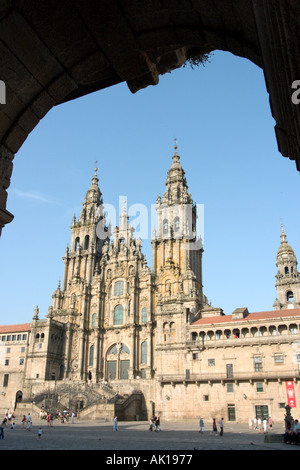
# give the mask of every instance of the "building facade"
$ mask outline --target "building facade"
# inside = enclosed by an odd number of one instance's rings
[[[158,414],[162,419],[203,418],[223,417],[227,420],[245,422],[253,416],[272,416],[274,420],[282,420],[293,390],[293,408],[298,409],[300,358],[300,280],[295,253],[287,242],[283,227],[276,262],[277,267],[276,286],[278,294],[273,311],[249,313],[247,308],[238,308],[230,315],[224,315],[222,309],[211,306],[203,292],[202,273],[203,246],[196,229],[197,208],[189,191],[176,146],[172,163],[168,172],[163,196],[156,199],[157,226],[152,235],[152,270],[147,264],[140,240],[134,237],[134,229],[130,226],[125,204],[119,218],[119,225],[113,229],[107,222],[96,169],[90,187],[85,196],[79,218],[73,217],[71,228],[71,241],[64,254],[64,277],[52,296],[52,303],[44,320],[36,307],[31,324],[0,326],[0,383],[2,398],[0,409],[20,409],[25,405],[34,411],[42,406],[71,407],[80,410],[85,416],[102,417],[117,411],[123,419],[148,419],[151,414]]]

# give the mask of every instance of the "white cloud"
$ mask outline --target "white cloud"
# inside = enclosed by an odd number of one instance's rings
[[[36,191],[24,191],[16,189],[13,189],[13,193],[19,197],[23,198],[30,199],[43,203],[53,204],[57,204],[57,202],[52,199],[45,196]]]

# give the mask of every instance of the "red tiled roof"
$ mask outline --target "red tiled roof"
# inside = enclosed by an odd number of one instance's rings
[[[0,325],[0,334],[7,333],[11,333],[29,331],[30,329],[30,323],[23,323],[25,324],[6,325]]]
[[[223,323],[248,321],[265,320],[291,317],[300,317],[300,308],[294,308],[296,309],[277,310],[261,312],[256,312],[250,313],[244,318],[237,319],[230,315],[215,316],[209,317],[201,318],[193,323],[192,324],[193,326],[197,325],[212,324],[218,324]]]

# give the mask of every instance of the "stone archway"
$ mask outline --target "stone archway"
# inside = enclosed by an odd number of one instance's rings
[[[276,134],[279,150],[283,155],[295,161],[300,171],[300,108],[291,101],[292,84],[300,78],[300,57],[299,36],[300,8],[298,0],[201,0],[173,2],[151,2],[106,0],[99,2],[92,0],[35,0],[19,1],[3,0],[0,10],[0,77],[2,88],[0,99],[0,157],[0,229],[14,218],[6,208],[7,194],[12,172],[14,156],[33,129],[52,107],[87,94],[125,81],[133,93],[150,85],[156,85],[159,81],[159,76],[181,66],[189,59],[196,59],[203,54],[217,49],[227,51],[250,60],[263,69],[270,98],[271,111],[276,122]],[[3,83],[5,96],[3,100]]]

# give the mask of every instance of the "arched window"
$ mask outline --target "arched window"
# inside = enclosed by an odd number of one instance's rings
[[[286,295],[287,301],[290,302],[294,302],[294,295],[292,291],[288,291]]]
[[[168,227],[169,229],[168,219],[164,219],[163,222],[163,234],[168,234]]]
[[[92,322],[91,326],[94,327],[96,326],[96,318],[97,316],[95,312],[92,316]]]
[[[124,291],[124,282],[122,281],[119,281],[115,282],[114,290],[114,294],[115,296],[119,296],[123,295]]]
[[[174,231],[177,232],[179,231],[180,227],[180,220],[178,216],[176,218],[175,216],[174,223]]]
[[[286,275],[290,274],[289,273],[289,268],[286,266],[284,269]]]
[[[123,309],[122,305],[117,305],[114,310],[114,314],[113,323],[115,325],[119,325],[123,324]]]
[[[117,349],[116,344],[115,344],[111,346],[108,351],[107,354],[110,355],[110,354],[117,355],[118,353]]]
[[[142,319],[141,317],[142,322],[147,322],[148,318],[148,310],[147,308],[143,308],[142,311]]]
[[[146,364],[147,362],[147,342],[143,342],[141,345],[141,363]]]

